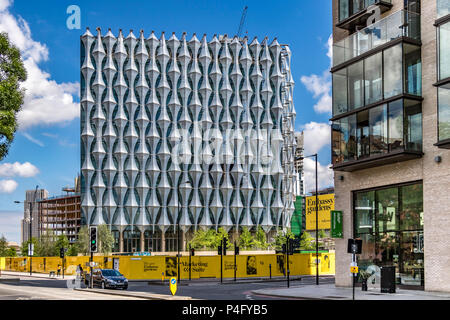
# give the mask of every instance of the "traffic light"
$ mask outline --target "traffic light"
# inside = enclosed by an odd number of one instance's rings
[[[294,239],[291,239],[291,237],[288,241],[288,253],[289,255],[293,255],[294,249]]]
[[[222,246],[219,245],[218,248],[218,255],[222,255]]]
[[[63,247],[61,247],[60,250],[60,258],[64,258],[65,255],[65,251]]]
[[[97,252],[97,227],[90,227],[90,252]]]
[[[195,254],[195,249],[193,248],[191,248],[191,256],[194,256]]]

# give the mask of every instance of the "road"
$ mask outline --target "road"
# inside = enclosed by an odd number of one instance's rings
[[[21,277],[20,284],[10,284],[0,283],[0,300],[35,299],[40,299],[51,300],[55,299],[84,300],[96,300],[135,299],[135,298],[111,295],[88,293],[67,289],[67,280],[57,279],[59,280],[41,278]],[[255,295],[251,293],[252,290],[263,289],[278,289],[287,287],[286,281],[266,282],[242,282],[234,283],[228,279],[223,285],[218,280],[196,281],[181,280],[181,285],[178,286],[177,295],[182,296],[188,296],[195,299],[216,300],[279,300],[281,299],[268,296]],[[128,291],[153,293],[158,294],[170,295],[169,284],[148,284],[148,282],[133,282],[129,283]],[[300,281],[290,281],[290,287],[309,285],[315,283],[315,277],[305,277]],[[321,283],[334,283],[334,277],[325,277],[321,279]],[[115,292],[106,288],[105,291]]]

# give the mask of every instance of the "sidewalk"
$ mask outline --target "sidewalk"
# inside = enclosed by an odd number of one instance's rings
[[[282,298],[295,298],[309,300],[352,300],[352,287],[337,287],[333,284],[324,284],[319,286],[313,285],[305,285],[301,286],[295,285],[290,288],[276,289],[266,289],[252,290],[251,292],[256,295],[272,296]],[[416,290],[412,290],[396,289],[396,293],[391,294],[387,293],[381,293],[379,288],[377,289],[370,289],[367,291],[362,291],[360,287],[355,287],[355,300],[450,300],[450,293],[442,292],[428,292]]]
[[[65,275],[63,279],[62,275],[58,276],[50,277],[48,273],[44,274],[45,273],[35,273],[33,272],[31,276],[29,272],[4,271],[2,269],[0,279],[1,279],[5,276],[25,277],[32,278],[36,278],[51,279],[60,280],[74,279],[77,277],[74,275]]]

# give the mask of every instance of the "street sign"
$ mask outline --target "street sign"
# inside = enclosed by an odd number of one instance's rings
[[[332,210],[331,212],[330,210],[331,216],[331,237],[334,238],[343,238],[343,213],[342,211],[338,211]]]
[[[174,294],[175,296],[175,294],[177,290],[177,279],[174,277],[173,276],[170,280],[170,290],[173,296]]]
[[[350,268],[350,272],[354,274],[357,274],[358,272],[358,266],[351,266]]]
[[[33,243],[29,243],[28,246],[28,256],[33,256],[34,252],[34,245]]]

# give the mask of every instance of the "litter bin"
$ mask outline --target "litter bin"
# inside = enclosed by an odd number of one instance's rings
[[[388,266],[384,267],[381,267],[381,292],[384,293],[394,293],[396,292],[395,273],[395,266]]]

